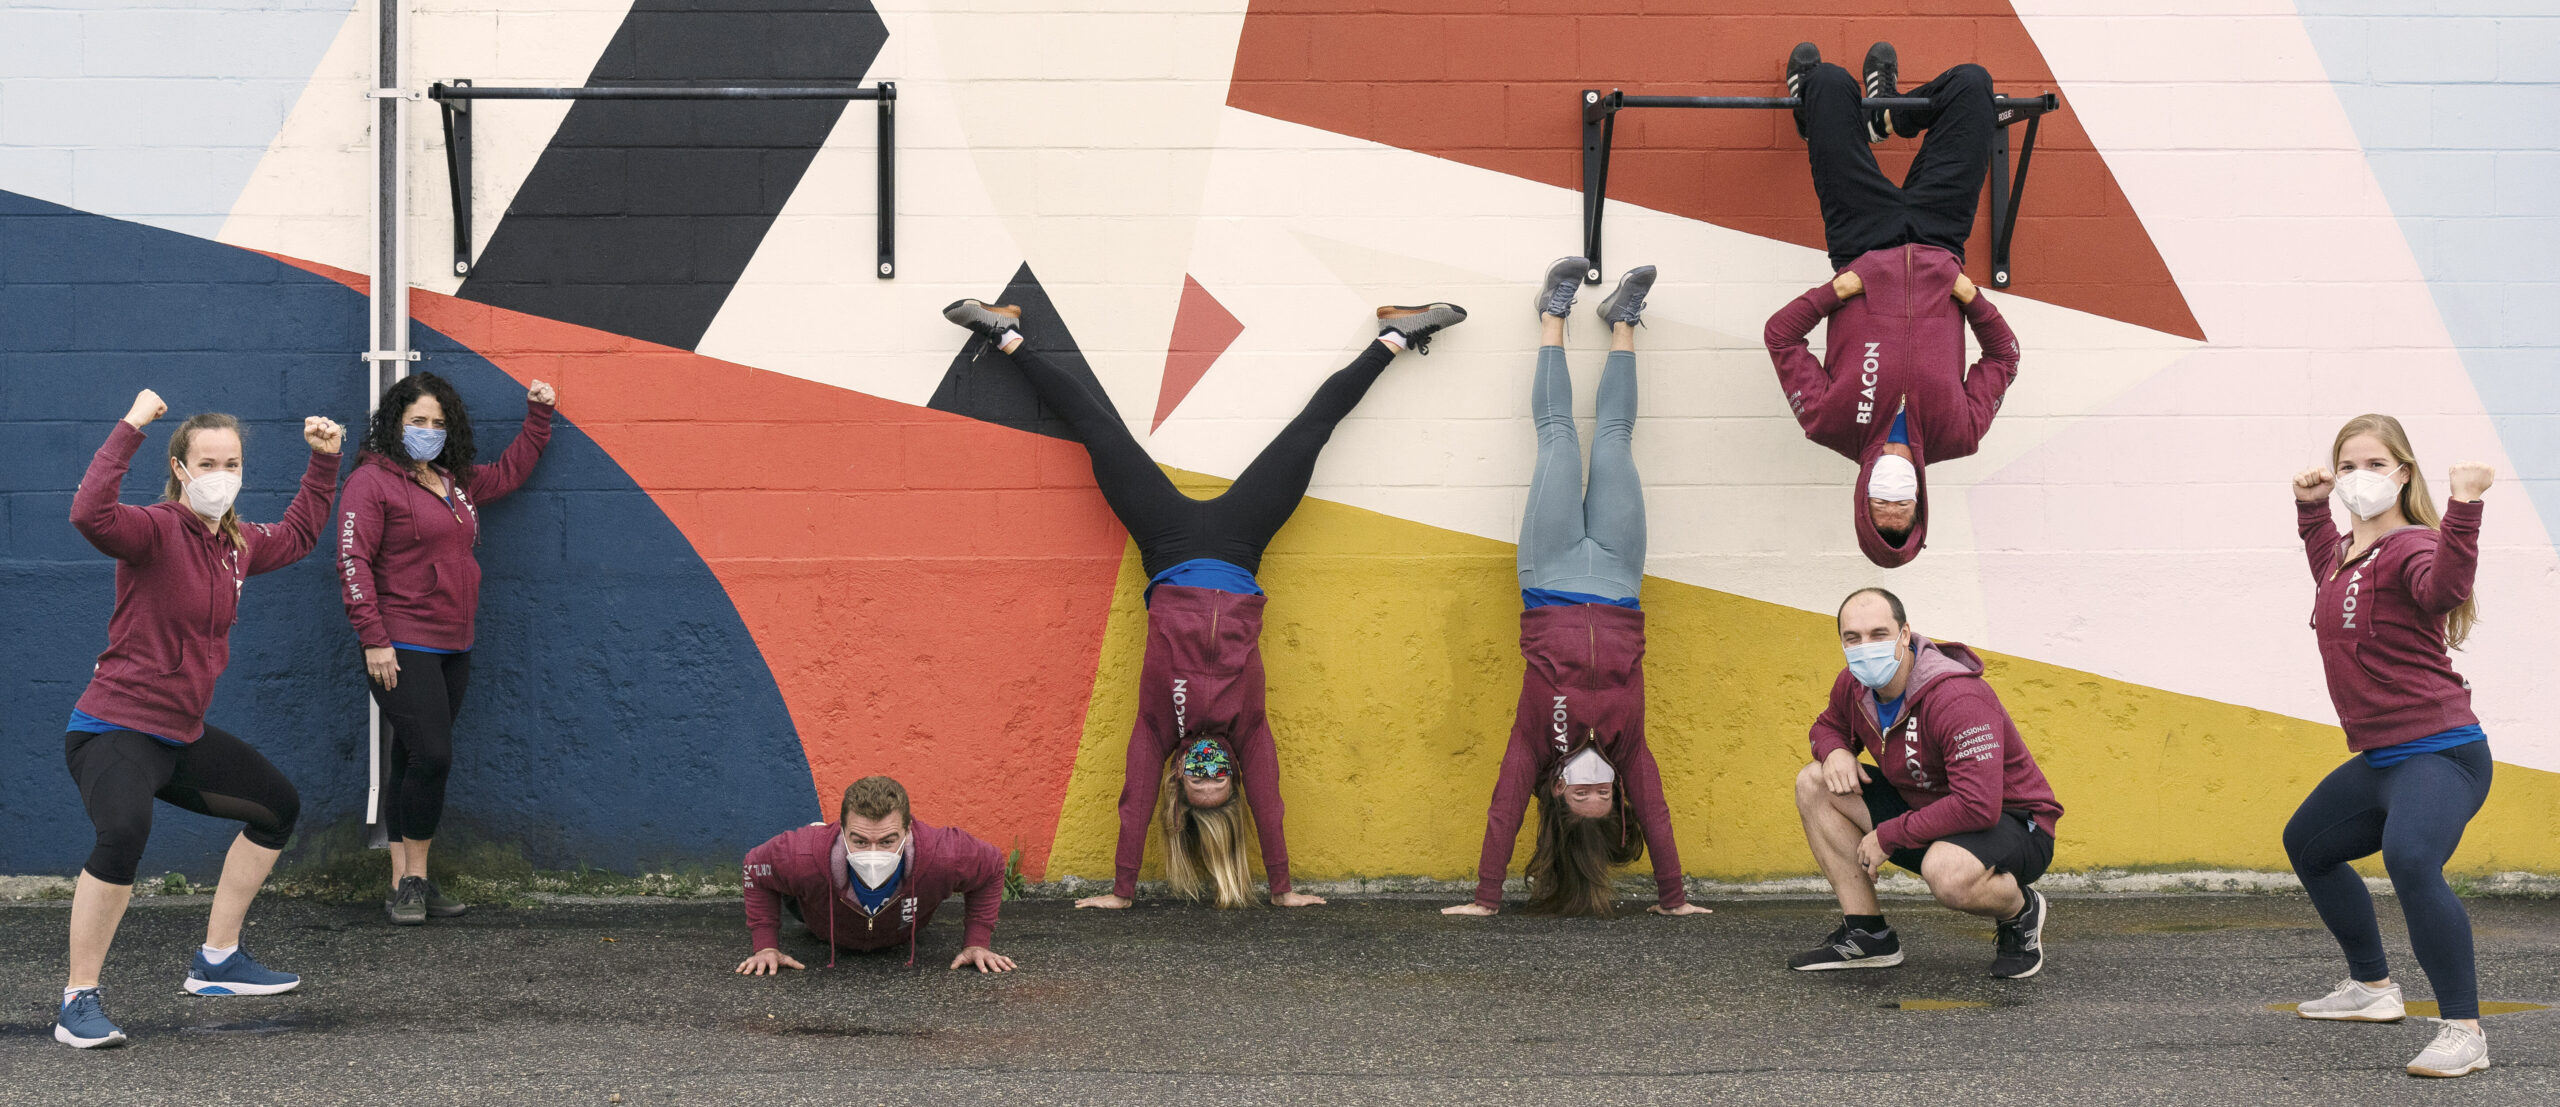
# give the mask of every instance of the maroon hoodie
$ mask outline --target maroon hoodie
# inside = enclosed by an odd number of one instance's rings
[[[417,482],[397,463],[380,454],[365,454],[340,498],[337,541],[342,601],[363,647],[389,647],[395,642],[459,651],[472,648],[481,575],[475,554],[479,533],[476,505],[494,501],[521,487],[548,443],[554,408],[530,402],[522,429],[495,463],[474,465],[463,475],[436,468],[454,490],[451,504]]]
[[[245,552],[205,525],[184,502],[166,501],[138,507],[117,502],[121,482],[145,435],[119,420],[87,469],[72,503],[70,522],[97,550],[117,559],[114,608],[109,623],[109,642],[76,709],[114,724],[181,743],[200,738],[216,681],[228,665],[228,638],[247,577],[284,567],[309,553],[326,521],[327,501],[335,482],[339,456],[314,451],[284,520],[274,524],[240,523]]]
[[[1239,785],[1250,807],[1271,893],[1276,896],[1291,890],[1274,739],[1265,714],[1265,677],[1259,641],[1265,597],[1178,585],[1160,585],[1154,588],[1148,612],[1148,634],[1139,686],[1139,710],[1127,754],[1124,786],[1119,799],[1120,828],[1115,859],[1114,895],[1133,898],[1167,759],[1190,741],[1210,737],[1228,750]]]
[[[2444,638],[2444,617],[2471,595],[2477,561],[2481,503],[2456,501],[2447,505],[2440,531],[2415,524],[2388,532],[2354,561],[2341,565],[2349,539],[2335,529],[2328,502],[2297,503],[2298,519],[2317,593],[2312,619],[2332,700],[2353,752],[2387,747],[2479,722],[2470,707],[2470,685],[2452,668]]]
[[[1889,738],[1879,728],[1873,694],[1844,668],[1835,680],[1828,705],[1809,731],[1813,758],[1818,763],[1835,750],[1865,751],[1913,809],[1874,828],[1887,851],[1921,848],[1952,835],[1993,827],[2005,810],[2023,810],[2050,834],[2063,809],[1996,695],[1982,678],[1983,664],[1964,644],[1933,642],[1912,634],[1914,669]]]
[[[743,864],[744,909],[754,950],[779,949],[783,898],[794,900],[803,923],[836,948],[866,952],[906,943],[912,965],[916,934],[929,923],[937,908],[955,891],[965,895],[964,947],[988,947],[997,921],[1003,890],[1005,862],[1001,851],[957,828],[937,827],[911,818],[904,865],[906,875],[876,915],[866,912],[854,894],[840,824],[820,822],[785,832],[748,851]]]
[[[1643,828],[1656,879],[1659,905],[1668,910],[1686,904],[1684,881],[1658,768],[1644,737],[1644,617],[1640,610],[1605,604],[1539,606],[1523,610],[1520,646],[1526,663],[1520,702],[1489,810],[1475,903],[1496,909],[1526,806],[1535,790],[1549,785],[1564,760],[1595,744],[1617,773],[1616,785]]]
[[[1926,463],[1974,454],[2017,373],[2020,354],[2015,337],[1986,294],[1978,292],[1971,304],[1958,304],[1951,291],[1962,264],[1945,249],[1913,244],[1868,252],[1850,264],[1862,281],[1862,293],[1843,303],[1827,281],[1782,307],[1766,325],[1764,339],[1791,407],[1807,437],[1860,464],[1853,492],[1853,525],[1863,552],[1878,566],[1895,567],[1915,559],[1923,545],[1927,523]],[[1921,474],[1913,527],[1897,544],[1876,530],[1867,511],[1867,483],[1898,411],[1904,413],[1914,468]],[[1984,354],[1968,373],[1964,366],[1965,342],[1960,320],[1970,326]],[[1827,317],[1826,364],[1811,355],[1806,336]]]

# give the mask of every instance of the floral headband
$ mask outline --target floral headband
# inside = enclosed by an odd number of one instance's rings
[[[1180,772],[1186,776],[1208,779],[1221,779],[1230,776],[1233,770],[1231,756],[1225,748],[1213,740],[1201,739],[1193,743],[1183,754],[1180,761]]]

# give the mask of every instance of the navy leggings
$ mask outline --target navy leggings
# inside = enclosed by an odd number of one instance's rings
[[[2443,877],[2443,869],[2490,790],[2494,764],[2486,741],[2414,756],[2388,769],[2378,769],[2358,755],[2325,777],[2297,811],[2284,830],[2284,844],[2297,873],[2322,918],[2342,947],[2356,981],[2375,981],[2389,975],[2376,914],[2363,880],[2347,863],[2380,852],[2403,911],[2414,950],[2447,1020],[2478,1018],[2473,938],[2466,911]]]

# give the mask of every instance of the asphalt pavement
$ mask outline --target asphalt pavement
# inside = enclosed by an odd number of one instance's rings
[[[124,1048],[78,1052],[51,1041],[67,904],[0,903],[0,1103],[1007,1104],[1623,1103],[1888,1104],[2560,1104],[2560,1009],[2560,986],[2560,900],[2497,897],[2472,900],[2487,1019],[2493,1069],[2455,1082],[2411,1079],[2400,1068],[2435,1032],[2432,1021],[2344,1026],[2303,1021],[2269,1006],[2320,995],[2344,973],[2336,947],[2299,896],[2055,898],[2046,971],[2030,981],[1989,980],[1990,927],[1917,900],[1887,903],[1909,959],[1900,969],[1801,974],[1782,964],[1838,921],[1824,901],[1760,898],[1716,902],[1712,917],[1597,920],[1442,917],[1440,898],[1343,899],[1323,908],[1224,912],[1154,903],[1124,912],[1074,911],[1057,899],[1007,903],[995,946],[1023,966],[1004,976],[945,970],[959,943],[955,901],[927,933],[912,968],[898,955],[845,955],[830,969],[820,942],[792,926],[785,947],[812,968],[775,979],[734,976],[747,941],[736,901],[626,901],[500,908],[396,931],[374,909],[280,899],[258,905],[246,941],[264,962],[306,976],[301,991],[282,997],[194,998],[179,989],[208,898],[137,900],[107,968],[108,1009],[134,1039]],[[2429,998],[2389,899],[2381,899],[2395,972],[2414,1000]]]

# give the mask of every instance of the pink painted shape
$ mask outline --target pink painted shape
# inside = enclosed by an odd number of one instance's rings
[[[1158,405],[1149,430],[1158,428],[1204,376],[1208,369],[1242,332],[1244,325],[1188,274],[1170,340]]]

